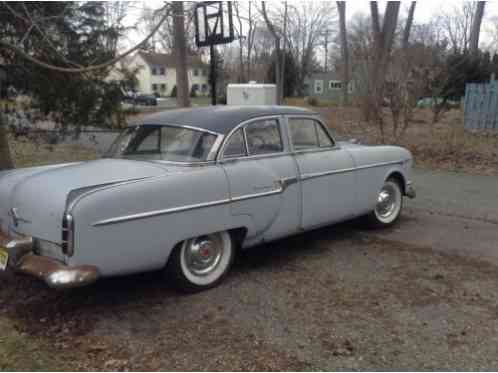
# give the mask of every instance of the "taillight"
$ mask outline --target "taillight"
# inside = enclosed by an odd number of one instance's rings
[[[62,225],[62,251],[65,255],[72,256],[74,252],[74,222],[73,218],[71,214],[68,213],[64,215]]]

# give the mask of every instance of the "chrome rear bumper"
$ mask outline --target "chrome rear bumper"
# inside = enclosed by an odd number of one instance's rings
[[[96,281],[99,277],[99,270],[94,266],[87,265],[77,266],[68,266],[54,259],[47,257],[33,254],[33,239],[30,237],[10,238],[0,232],[0,246],[8,251],[9,257],[9,266],[13,271],[33,276],[44,281],[49,287],[57,289],[65,289],[78,287],[88,285]]]

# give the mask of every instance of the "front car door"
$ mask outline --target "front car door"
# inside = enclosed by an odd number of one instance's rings
[[[229,135],[222,149],[221,161],[229,183],[232,214],[237,215],[250,215],[256,228],[256,232],[248,232],[245,243],[246,247],[267,240],[271,240],[298,231],[300,226],[300,194],[296,164],[290,152],[287,135],[280,116],[273,116],[252,120],[240,125]]]
[[[323,124],[318,119],[310,117],[287,117],[288,129],[291,145],[300,175],[302,199],[302,216],[301,225],[303,229],[308,229],[322,225],[332,223],[353,217],[354,213],[356,187],[354,171],[354,161],[350,154],[335,143]]]

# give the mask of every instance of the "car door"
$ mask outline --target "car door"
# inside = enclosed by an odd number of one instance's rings
[[[323,124],[315,118],[307,117],[288,117],[288,129],[291,144],[300,175],[300,183],[302,195],[302,216],[301,225],[303,229],[309,229],[318,226],[347,219],[354,215],[356,187],[354,171],[354,160],[348,152],[336,145]]]
[[[300,225],[300,193],[297,181],[297,167],[288,147],[287,137],[283,132],[281,117],[268,117],[252,120],[239,127],[228,136],[222,151],[222,163],[229,182],[232,215],[251,215],[257,230],[246,238],[249,244],[281,237],[298,230]]]

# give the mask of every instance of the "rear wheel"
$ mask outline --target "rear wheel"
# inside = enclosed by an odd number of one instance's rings
[[[403,204],[403,196],[401,187],[398,181],[390,177],[384,184],[378,195],[375,209],[367,216],[371,225],[375,227],[387,227],[393,225],[398,220],[402,210]]]
[[[234,255],[234,247],[230,232],[223,231],[206,235],[198,236],[187,240],[183,242],[175,248],[168,262],[167,269],[171,275],[178,289],[183,291],[192,292],[198,291],[210,288],[218,284],[228,272],[232,264]]]

